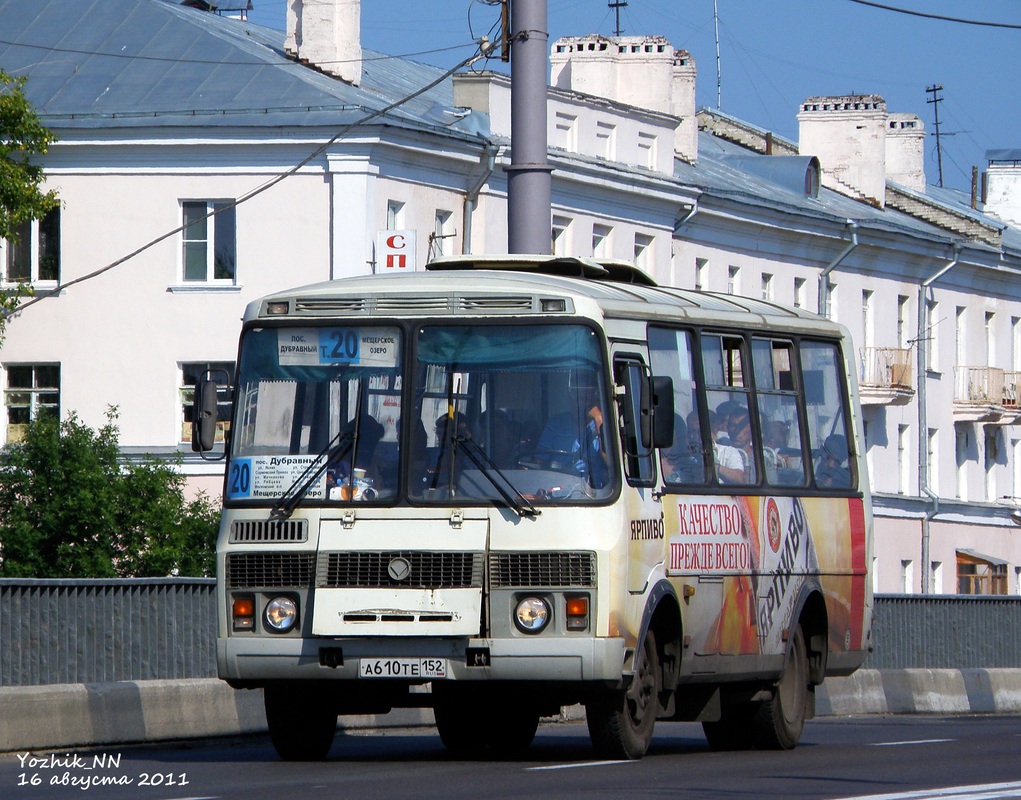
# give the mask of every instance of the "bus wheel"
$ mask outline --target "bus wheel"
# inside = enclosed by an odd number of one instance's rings
[[[319,761],[326,757],[333,743],[337,725],[337,714],[331,705],[313,691],[288,687],[271,686],[264,689],[264,704],[271,741],[280,758],[286,761]]]
[[[473,702],[469,693],[441,682],[435,682],[431,685],[434,701],[434,713],[437,730],[444,746],[451,754],[461,757],[479,757],[483,752],[487,742],[480,728],[488,723],[487,718],[489,711],[483,702]]]
[[[586,702],[586,716],[591,741],[599,757],[607,759],[640,759],[646,752],[650,744],[656,719],[661,682],[660,669],[654,634],[651,629],[646,635],[643,647],[638,656],[634,675],[628,689],[622,694],[618,692],[603,694]]]
[[[712,749],[718,751],[731,751],[752,749],[754,743],[753,722],[758,706],[751,704],[745,703],[724,708],[720,720],[703,722],[702,726],[707,741]]]
[[[514,703],[515,698],[511,698],[509,702],[500,703],[489,716],[486,725],[487,732],[486,738],[491,749],[496,756],[509,757],[518,755],[528,748],[535,736],[539,720],[539,712],[527,703]]]
[[[809,675],[809,665],[806,640],[800,623],[795,630],[789,658],[786,666],[774,689],[773,697],[760,706],[754,725],[756,744],[762,749],[791,749],[796,746],[802,734],[808,707]]]

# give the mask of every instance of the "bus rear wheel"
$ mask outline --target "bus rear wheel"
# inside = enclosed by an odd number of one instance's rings
[[[626,692],[607,693],[586,702],[586,716],[591,741],[598,756],[607,759],[639,759],[646,753],[650,745],[656,720],[661,683],[661,673],[654,633],[650,630],[638,655],[634,675]]]
[[[756,746],[762,749],[785,750],[794,748],[799,742],[807,715],[809,698],[809,662],[805,636],[800,623],[795,629],[789,657],[785,668],[774,689],[772,698],[762,703],[754,720]]]
[[[319,761],[326,757],[333,743],[337,726],[337,713],[333,707],[314,691],[304,688],[269,686],[264,689],[264,704],[271,741],[280,758],[286,761]]]

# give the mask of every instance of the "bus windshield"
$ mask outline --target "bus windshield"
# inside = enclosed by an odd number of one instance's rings
[[[421,325],[409,343],[402,328],[391,325],[352,324],[347,326],[257,328],[246,331],[241,349],[226,496],[232,502],[272,503],[289,511],[300,502],[318,504],[470,503],[510,505],[521,514],[535,504],[600,501],[610,496],[618,482],[610,422],[604,352],[598,333],[583,325]],[[407,408],[408,430],[402,433],[404,404]],[[404,356],[412,346],[414,358]]]

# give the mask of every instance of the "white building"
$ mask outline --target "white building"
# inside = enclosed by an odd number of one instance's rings
[[[509,80],[504,74],[465,71],[392,110],[388,106],[444,75],[441,70],[360,50],[357,0],[289,5],[287,35],[158,0],[95,0],[83,18],[74,0],[12,0],[0,7],[0,68],[29,78],[26,92],[58,139],[43,165],[62,202],[59,214],[34,225],[20,248],[0,242],[4,280],[31,276],[40,299],[10,320],[0,363],[8,416],[0,437],[12,440],[25,420],[48,404],[98,427],[109,404],[118,406],[122,444],[129,453],[181,454],[196,487],[218,494],[223,468],[191,457],[187,421],[188,384],[199,370],[233,363],[241,310],[250,299],[287,286],[397,267],[383,249],[390,238],[410,268],[436,254],[506,250],[506,175],[510,143]],[[1013,150],[991,153],[986,203],[926,185],[921,155],[925,128],[916,116],[890,113],[879,96],[808,98],[799,110],[800,146],[710,110],[695,113],[695,60],[660,37],[583,37],[553,43],[548,111],[554,252],[633,259],[660,282],[767,298],[827,313],[848,326],[858,341],[876,519],[877,591],[1019,591],[1021,531],[1010,518],[1021,489],[1021,435],[1016,386],[1021,364],[1021,301],[1014,290],[1021,266],[1021,170]]]

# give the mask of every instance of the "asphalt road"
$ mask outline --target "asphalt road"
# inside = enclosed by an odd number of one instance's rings
[[[896,717],[825,718],[808,723],[801,745],[794,752],[710,752],[697,724],[660,723],[651,751],[639,762],[594,762],[584,723],[544,725],[524,758],[508,761],[461,761],[449,757],[432,729],[392,730],[338,736],[327,762],[285,763],[278,761],[267,739],[260,737],[155,746],[0,755],[0,799],[129,798],[133,800],[176,800],[204,798],[239,800],[371,800],[375,798],[540,798],[544,800],[660,797],[729,800],[736,798],[881,798],[888,800],[1021,798],[1021,717],[993,716],[951,717]]]

